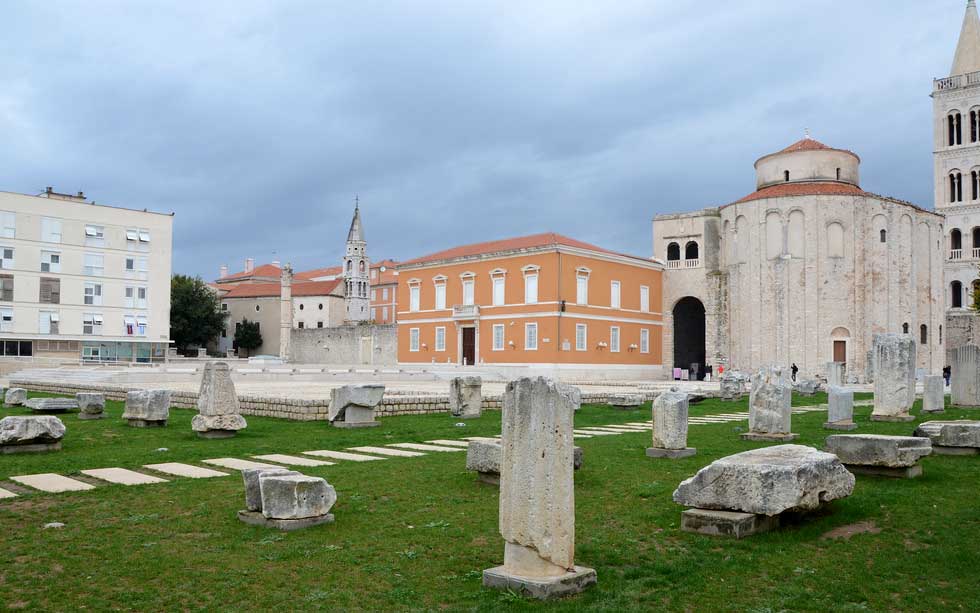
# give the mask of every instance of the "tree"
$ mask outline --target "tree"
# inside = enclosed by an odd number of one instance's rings
[[[205,284],[201,277],[192,277],[178,274],[173,276],[171,286],[171,307],[170,316],[171,336],[178,350],[185,352],[191,346],[203,347],[216,338],[224,328],[228,313],[221,311],[221,302],[217,292]]]
[[[258,322],[249,322],[245,317],[241,322],[237,324],[234,339],[236,347],[240,350],[245,350],[246,356],[252,350],[259,348],[262,344],[263,340],[260,331],[260,326]]]

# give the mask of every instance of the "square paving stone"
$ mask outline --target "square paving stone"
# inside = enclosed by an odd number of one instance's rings
[[[236,470],[243,470],[249,468],[281,468],[281,466],[277,465],[234,458],[217,458],[202,460],[203,463]]]
[[[26,475],[10,477],[11,480],[26,486],[42,491],[50,493],[57,493],[71,491],[82,491],[95,489],[95,486],[87,483],[52,473],[43,473],[39,474]]]
[[[252,457],[261,460],[265,460],[282,464],[308,467],[329,466],[335,464],[331,462],[283,454],[266,454]]]
[[[187,464],[172,462],[174,463],[165,463],[145,465],[144,468],[170,475],[191,478],[211,478],[215,477],[228,476],[228,473],[221,472],[207,468],[199,467]]]
[[[457,447],[468,448],[470,442],[463,440],[458,440],[438,439],[440,440],[435,440],[425,441],[428,443],[445,446],[452,446]]]
[[[387,458],[350,453],[328,450],[314,450],[312,451],[301,452],[305,455],[310,455],[320,457],[324,457],[332,459],[343,460],[358,462],[362,462],[379,460],[383,460]]]
[[[395,444],[389,444],[387,447],[399,448],[413,450],[439,452],[460,452],[465,451],[465,449],[454,447],[450,447],[413,443],[399,443]]]
[[[168,480],[121,468],[105,468],[103,469],[92,469],[79,471],[83,474],[115,484],[128,485],[140,485],[166,482]]]
[[[0,499],[13,498],[18,496],[14,493],[4,489],[0,488]]]
[[[395,449],[384,447],[362,446],[360,447],[353,447],[348,449],[357,452],[361,452],[398,457],[415,457],[427,455],[425,453]]]

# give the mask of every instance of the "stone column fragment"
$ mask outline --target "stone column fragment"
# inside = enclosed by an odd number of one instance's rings
[[[942,413],[945,409],[945,394],[944,379],[942,375],[926,375],[924,378],[924,387],[922,407],[923,412],[932,413]]]
[[[876,334],[873,341],[875,367],[874,398],[874,407],[871,417],[872,421],[911,421],[915,418],[908,413],[915,399],[915,371],[916,353],[914,340],[910,335],[900,334]]]
[[[831,386],[828,390],[828,420],[824,425],[824,429],[849,431],[857,429],[857,425],[853,420],[853,392],[837,386]]]
[[[467,418],[479,418],[482,413],[482,379],[476,376],[454,377],[450,383],[449,401],[451,414],[456,417]]]
[[[240,414],[240,405],[228,364],[224,362],[210,362],[205,365],[198,396],[197,406],[199,413],[192,419],[192,428],[201,438],[227,438],[235,435],[237,431],[247,427],[246,421]]]
[[[792,388],[784,368],[775,366],[761,367],[753,376],[751,382],[749,420],[750,432],[742,435],[743,440],[785,442],[794,440],[798,435],[791,433],[792,399]]]
[[[696,455],[696,449],[687,447],[688,421],[688,394],[673,389],[660,395],[654,402],[652,408],[652,447],[647,449],[646,453],[647,457],[677,459]]]
[[[980,347],[972,345],[966,345],[952,350],[951,373],[951,404],[957,406],[980,407]]]

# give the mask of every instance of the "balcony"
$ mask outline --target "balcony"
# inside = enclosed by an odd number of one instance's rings
[[[946,78],[934,80],[934,92],[954,90],[980,84],[980,72],[976,72],[963,75],[951,76]]]
[[[700,259],[688,259],[690,260],[685,260],[684,264],[685,268],[700,268]]]
[[[480,310],[478,305],[453,305],[453,319],[477,319],[480,315]]]
[[[962,249],[951,249],[949,259],[953,261],[962,259],[963,251]]]
[[[686,260],[670,260],[666,261],[666,269],[671,270],[684,268],[688,269],[700,267],[700,259],[688,259]]]

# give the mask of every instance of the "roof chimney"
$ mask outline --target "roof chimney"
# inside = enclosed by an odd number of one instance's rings
[[[228,276],[228,266],[226,265],[221,265],[221,266],[219,270],[219,278],[224,278]]]
[[[252,273],[254,269],[254,258],[247,258],[245,261],[245,266],[244,273],[248,274]]]

